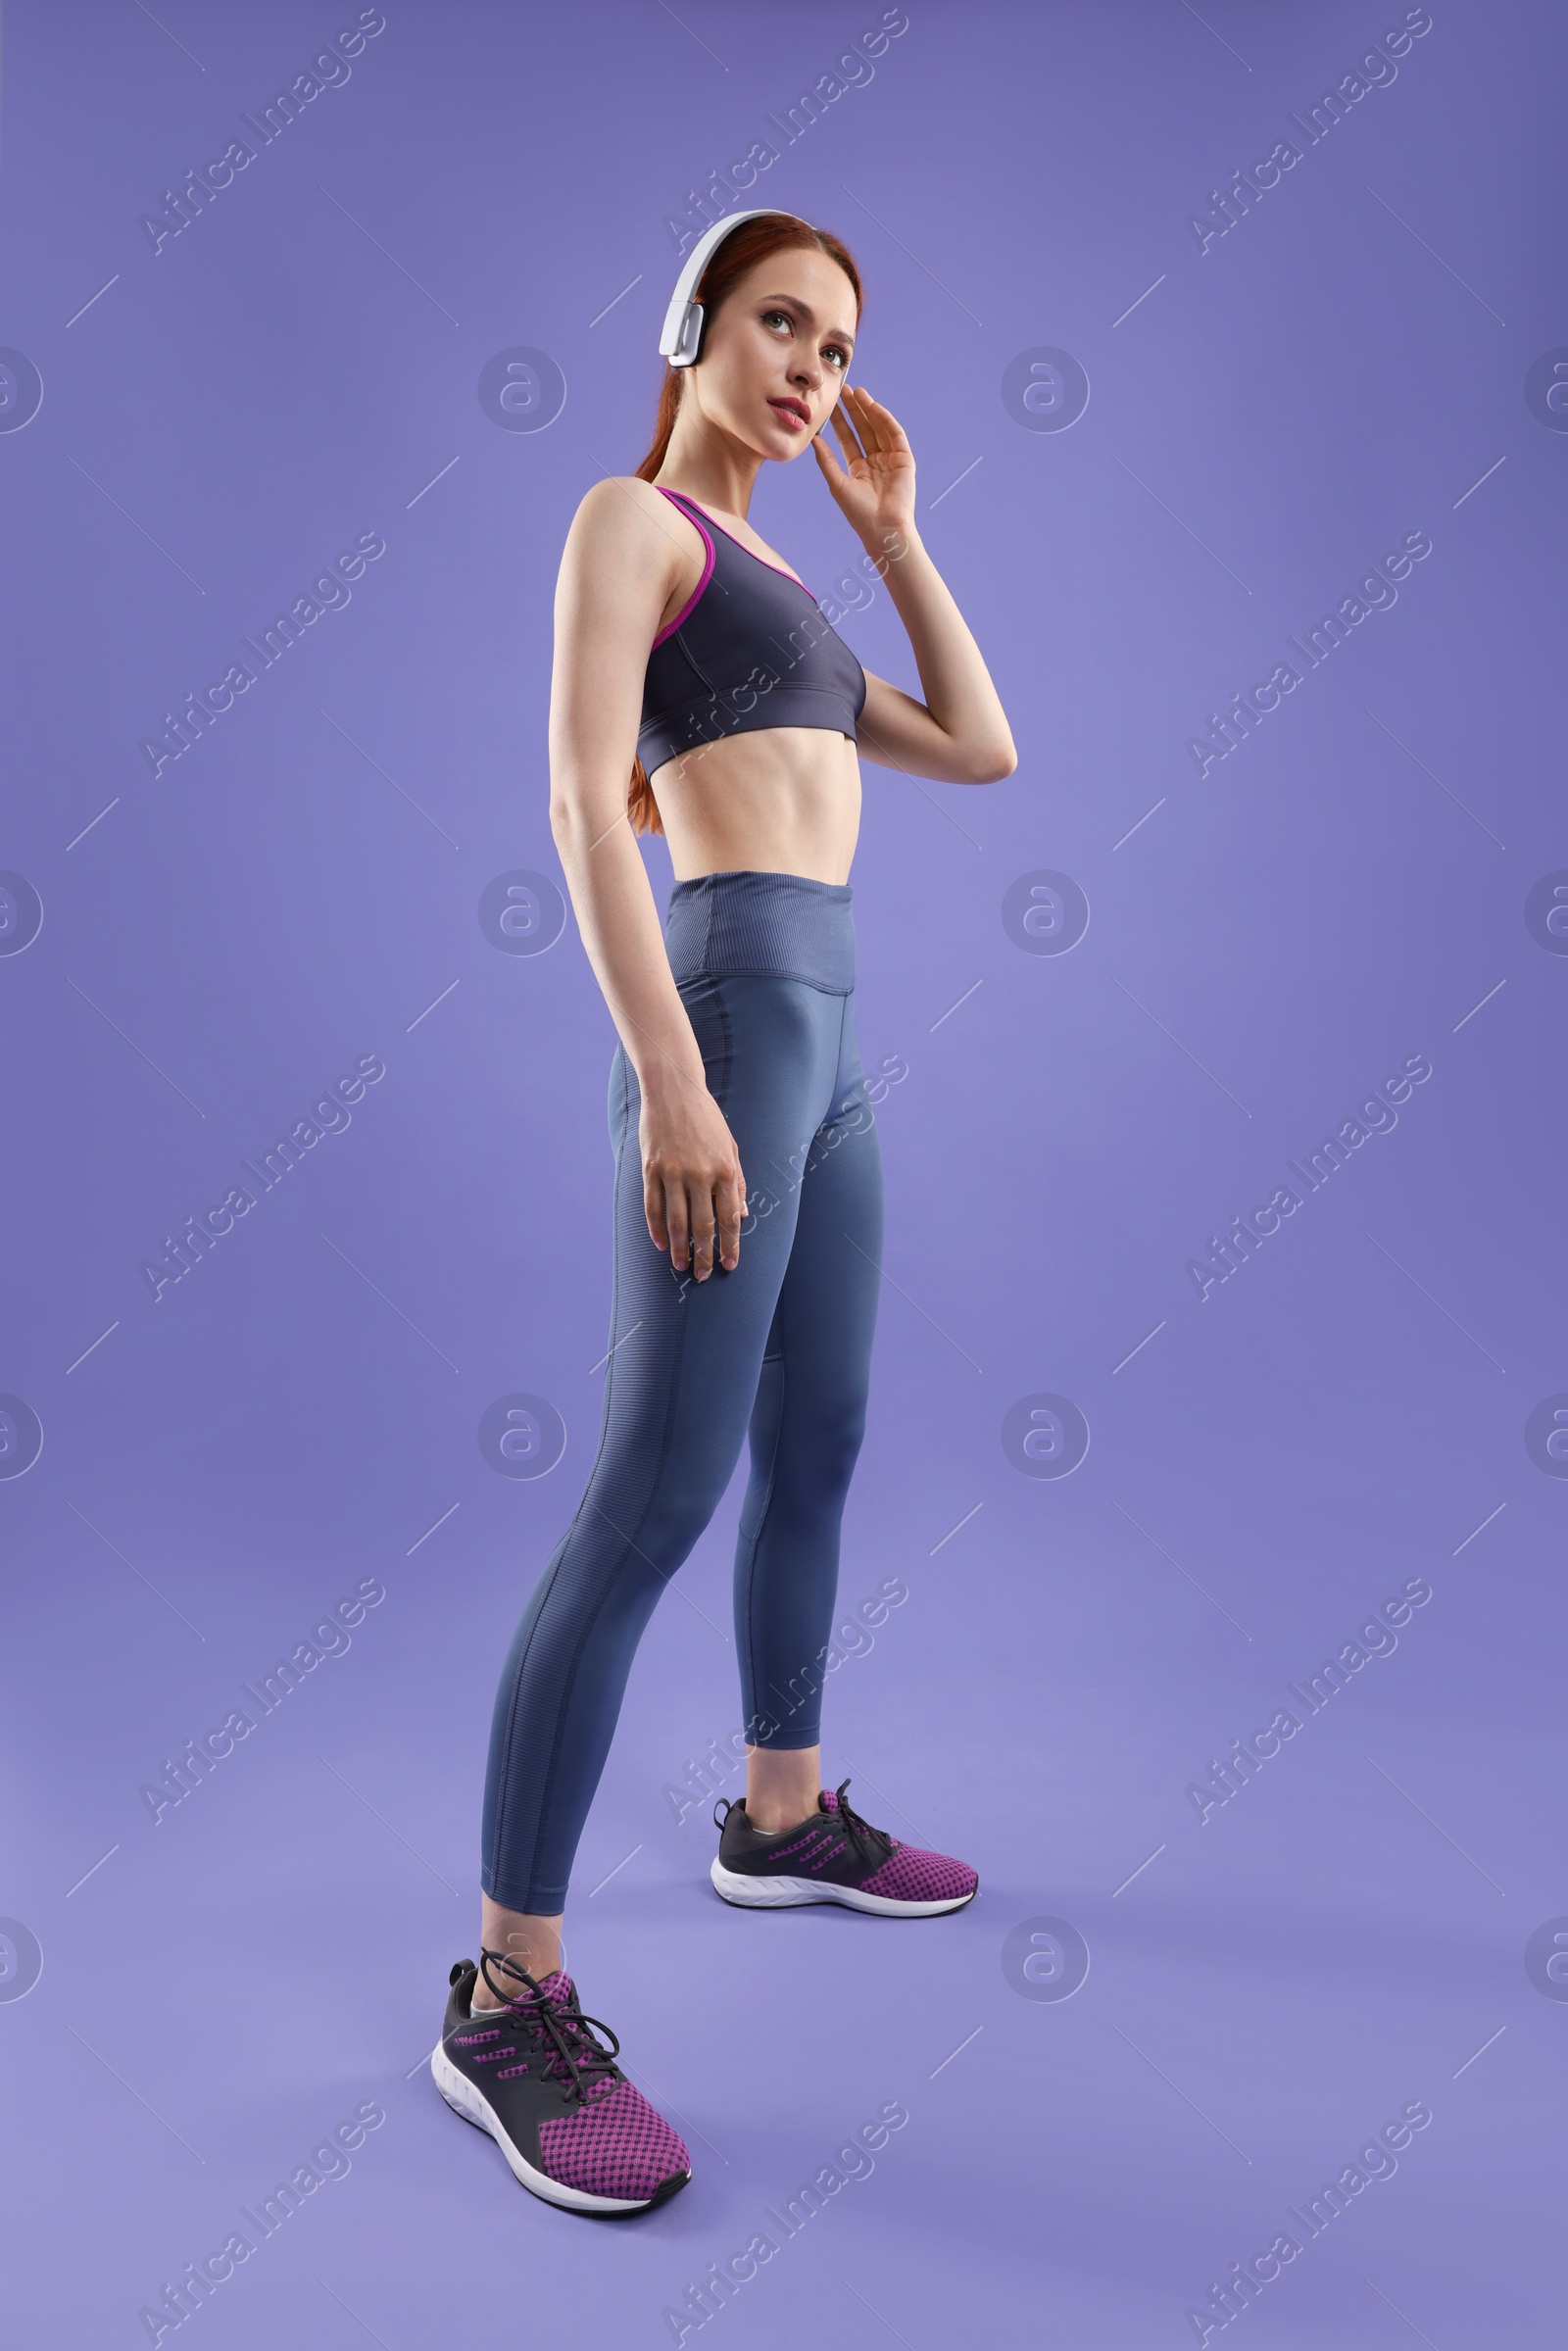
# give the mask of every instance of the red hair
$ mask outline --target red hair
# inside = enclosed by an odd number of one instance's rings
[[[816,250],[832,260],[847,275],[855,293],[858,318],[863,301],[861,281],[852,255],[837,237],[786,214],[773,214],[742,223],[719,242],[701,277],[694,296],[705,306],[705,336],[714,315],[742,278],[764,259],[789,250]],[[653,440],[633,477],[652,482],[664,463],[682,397],[682,384],[689,370],[672,368],[665,361]],[[664,831],[648,777],[640,759],[634,757],[628,790],[628,817],[635,834]]]

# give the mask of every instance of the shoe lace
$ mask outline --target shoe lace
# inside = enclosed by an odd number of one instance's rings
[[[870,1866],[878,1866],[897,1848],[900,1841],[889,1834],[873,1828],[847,1802],[845,1791],[850,1784],[849,1778],[836,1788],[837,1816],[848,1832],[859,1859]]]
[[[537,1981],[505,1954],[481,1949],[479,1968],[488,1988],[503,2005],[493,2013],[498,2022],[511,2024],[551,2053],[543,2070],[547,2077],[565,2082],[581,2105],[592,2091],[603,2087],[617,2075],[614,2060],[621,2046],[612,2027],[585,2015],[576,2004],[563,2008],[550,1999]],[[528,1987],[515,1997],[495,1981],[488,1964],[494,1959],[505,1973]],[[594,2033],[606,2034],[612,2046],[605,2048]]]

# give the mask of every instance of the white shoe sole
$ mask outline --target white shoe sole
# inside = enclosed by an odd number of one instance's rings
[[[722,1898],[738,1906],[767,1908],[833,1902],[871,1914],[901,1917],[923,1917],[955,1911],[973,1899],[978,1886],[965,1895],[933,1900],[902,1900],[866,1893],[850,1886],[829,1885],[814,1879],[787,1877],[758,1877],[729,1872],[716,1857],[710,1865],[711,1882]]]
[[[518,2182],[542,2199],[568,2210],[615,2215],[646,2210],[657,2198],[618,2199],[575,2189],[547,2176],[528,2163],[511,2140],[494,2111],[479,2089],[450,2062],[440,2042],[430,2054],[431,2074],[445,2101],[461,2116],[493,2137]]]

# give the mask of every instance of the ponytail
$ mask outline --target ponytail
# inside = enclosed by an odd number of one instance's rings
[[[633,476],[652,483],[662,467],[668,448],[680,403],[682,370],[673,369],[665,363],[653,440],[647,454]],[[628,790],[627,814],[634,835],[664,832],[647,772],[639,757],[634,754]]]

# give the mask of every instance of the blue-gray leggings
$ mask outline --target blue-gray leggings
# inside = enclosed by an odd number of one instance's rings
[[[581,1503],[526,1604],[502,1676],[493,1721],[484,1804],[482,1888],[505,1907],[547,1916],[563,1909],[573,1856],[614,1730],[634,1651],[658,1599],[711,1518],[750,1433],[751,1466],[734,1565],[734,1615],[746,1739],[764,1748],[807,1748],[819,1742],[819,1694],[836,1594],[842,1509],[862,1439],[883,1241],[880,1148],[856,1043],[852,890],[789,874],[741,869],[675,884],[665,920],[665,948],[715,1098],[735,1138],[749,1192],[738,1265],[699,1283],[651,1241],[645,1218],[637,1075],[617,1044],[611,1072],[608,1114],[615,1158],[613,1299],[600,1441]]]

